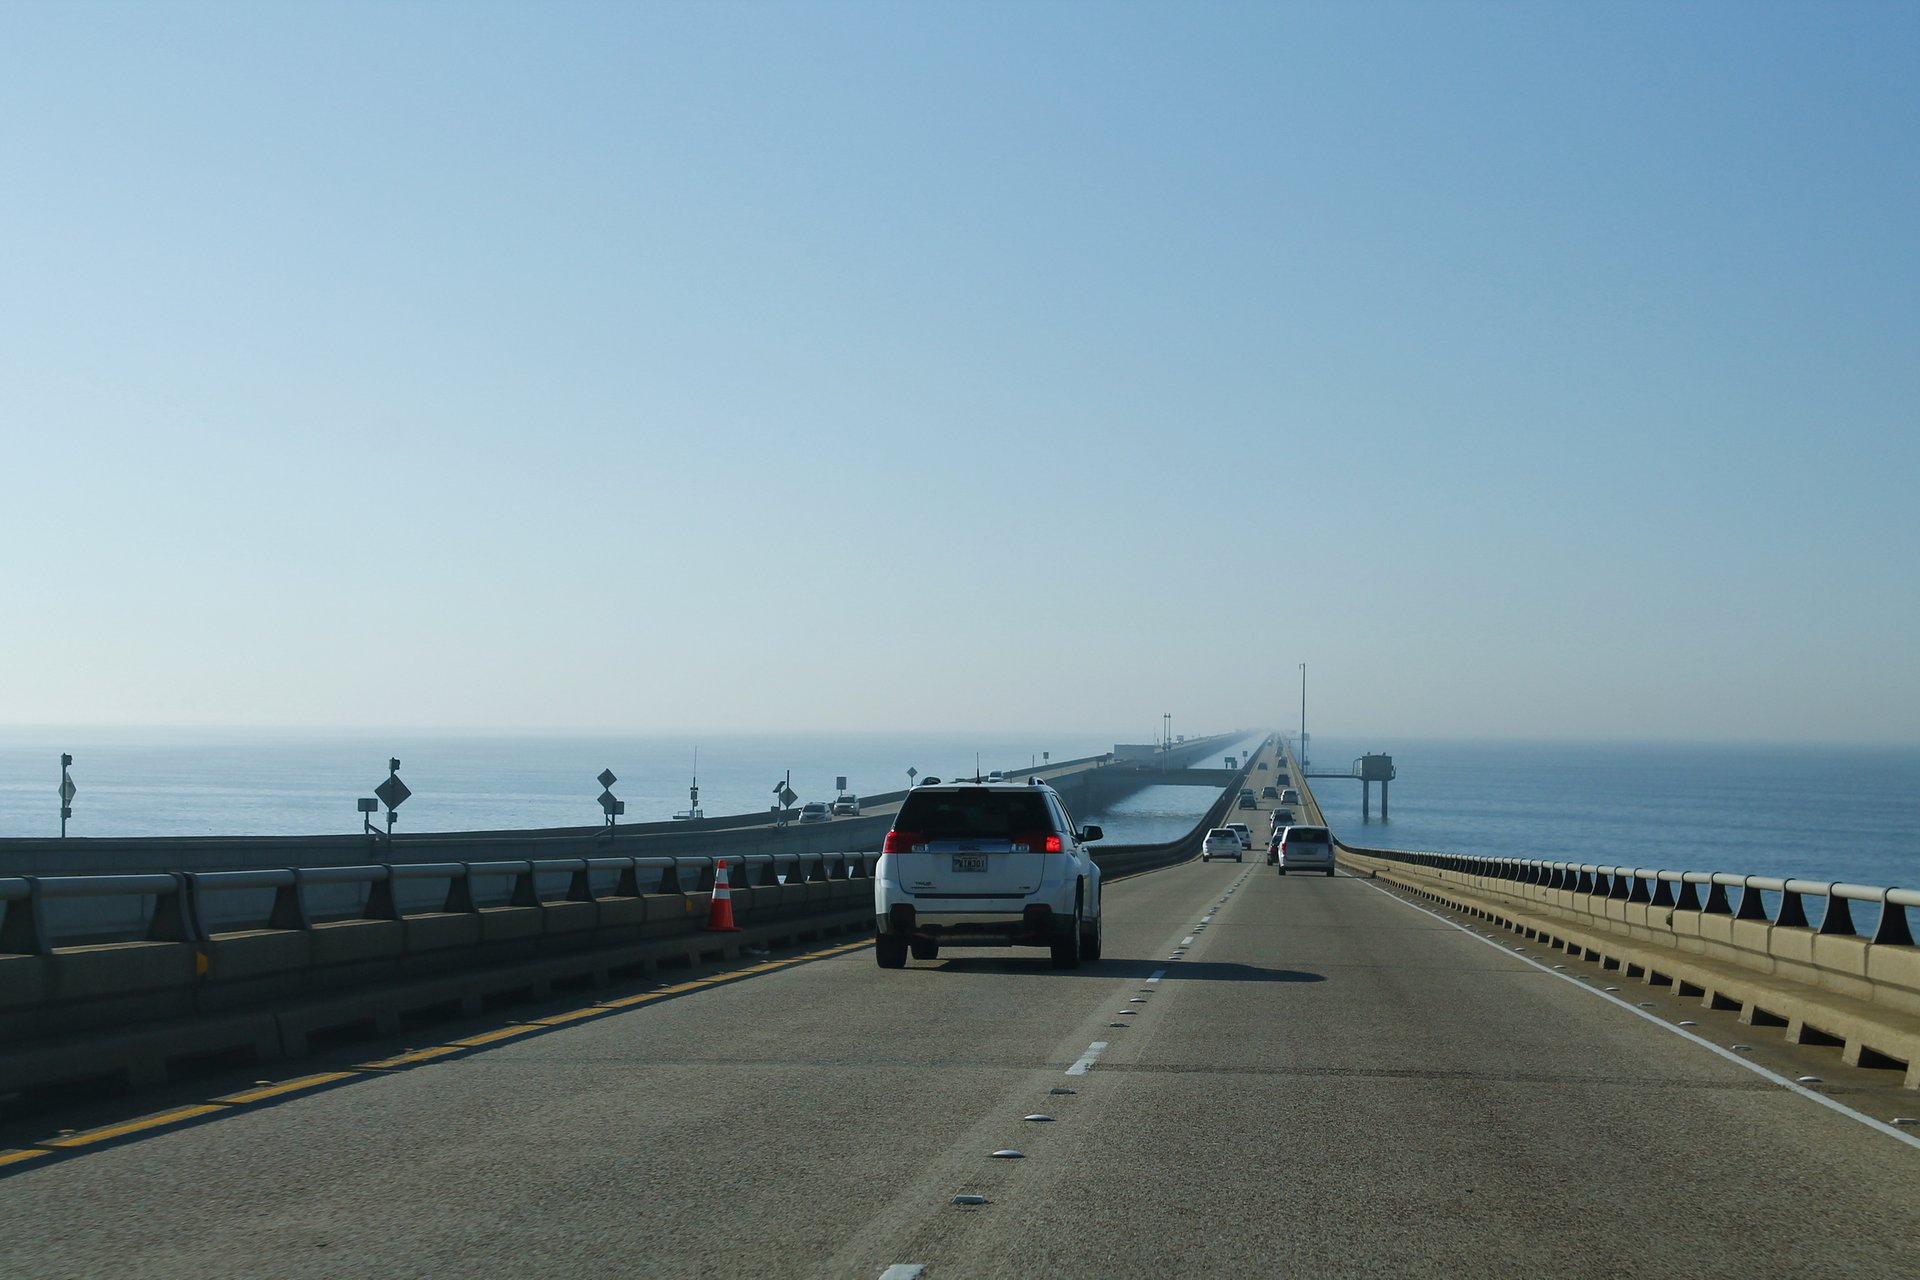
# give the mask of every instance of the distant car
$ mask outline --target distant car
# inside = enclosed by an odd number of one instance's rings
[[[1239,839],[1243,850],[1250,850],[1253,844],[1253,840],[1250,829],[1246,824],[1238,822],[1224,824],[1227,829],[1233,831]]]
[[[835,816],[858,816],[861,812],[858,796],[844,793],[837,797],[830,807],[831,814]]]
[[[1240,791],[1238,799],[1238,807],[1242,809],[1254,809],[1258,807],[1256,796],[1252,789],[1248,788]]]
[[[1335,867],[1334,843],[1327,827],[1293,825],[1284,829],[1278,838],[1276,851],[1279,874],[1285,876],[1289,870],[1323,870],[1326,876],[1334,875]]]
[[[803,823],[826,822],[830,820],[830,814],[828,806],[825,802],[807,802],[800,810],[798,821]]]
[[[1266,770],[1270,767],[1267,761],[1262,760],[1256,766],[1258,770]]]
[[[1238,833],[1229,828],[1222,827],[1210,830],[1203,842],[1202,858],[1203,862],[1211,860],[1215,857],[1225,858],[1230,857],[1237,862],[1242,862],[1245,850]]]
[[[986,781],[989,783],[1001,783],[1006,781],[1004,772],[999,770],[995,770],[988,773]]]
[[[1279,797],[1279,789],[1271,784],[1262,788],[1261,794],[1261,798],[1266,799],[1273,799],[1277,800]]]
[[[1293,810],[1289,808],[1278,808],[1272,811],[1270,821],[1270,828],[1276,834],[1287,826],[1293,824],[1296,820],[1296,816]]]
[[[1267,850],[1266,864],[1271,866],[1278,864],[1281,835],[1281,831],[1277,829],[1272,834]]]
[[[1282,804],[1289,805],[1297,805],[1301,803],[1300,797],[1297,790],[1289,787],[1283,790],[1280,799]]]

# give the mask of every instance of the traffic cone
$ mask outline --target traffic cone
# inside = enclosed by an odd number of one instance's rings
[[[727,862],[724,858],[716,862],[715,879],[710,901],[709,919],[705,931],[716,932],[735,932],[742,931],[734,924]]]

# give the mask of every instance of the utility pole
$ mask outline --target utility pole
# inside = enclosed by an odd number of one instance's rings
[[[1300,731],[1301,758],[1300,764],[1303,770],[1308,765],[1307,752],[1306,721],[1306,679],[1307,665],[1303,662],[1298,665],[1301,673],[1301,698]]]

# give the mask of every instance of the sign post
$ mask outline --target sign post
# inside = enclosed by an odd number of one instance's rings
[[[386,822],[387,827],[386,836],[390,843],[396,808],[412,794],[410,790],[398,776],[397,772],[400,762],[398,758],[390,758],[390,777],[375,789],[375,795],[387,807]]]
[[[618,780],[609,768],[601,772],[597,779],[604,789],[598,799],[605,817],[605,825],[610,828],[616,825],[617,816],[625,812],[625,803],[615,797],[610,790],[611,785]]]
[[[71,803],[78,790],[67,771],[73,761],[73,756],[68,753],[61,753],[62,780],[58,793],[61,800],[61,838],[66,837],[66,824],[72,813]]]

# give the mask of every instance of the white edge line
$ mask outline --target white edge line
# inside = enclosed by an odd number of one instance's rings
[[[1525,963],[1590,995],[1608,1001],[1664,1030],[1681,1037],[1786,1089],[1910,1146],[1920,1149],[1920,1138],[1849,1107],[1826,1095],[1810,1089],[1724,1047],[1640,1008],[1636,1004],[1583,983],[1576,975],[1556,970],[1531,958],[1515,954],[1498,939],[1486,938],[1442,915],[1392,894],[1367,880],[1360,881],[1404,906],[1427,915],[1479,942]]]
[[[1095,1041],[1091,1043],[1086,1053],[1066,1070],[1065,1074],[1069,1076],[1085,1075],[1097,1061],[1110,1042]]]
[[[1168,970],[1162,969],[1153,972],[1145,981],[1149,983],[1158,983],[1165,975]]]
[[[901,1263],[892,1265],[880,1275],[880,1280],[917,1280],[924,1275],[926,1269],[924,1264],[911,1264]]]
[[[1195,942],[1195,935],[1189,935],[1183,939],[1179,945],[1184,947],[1189,946]]]

